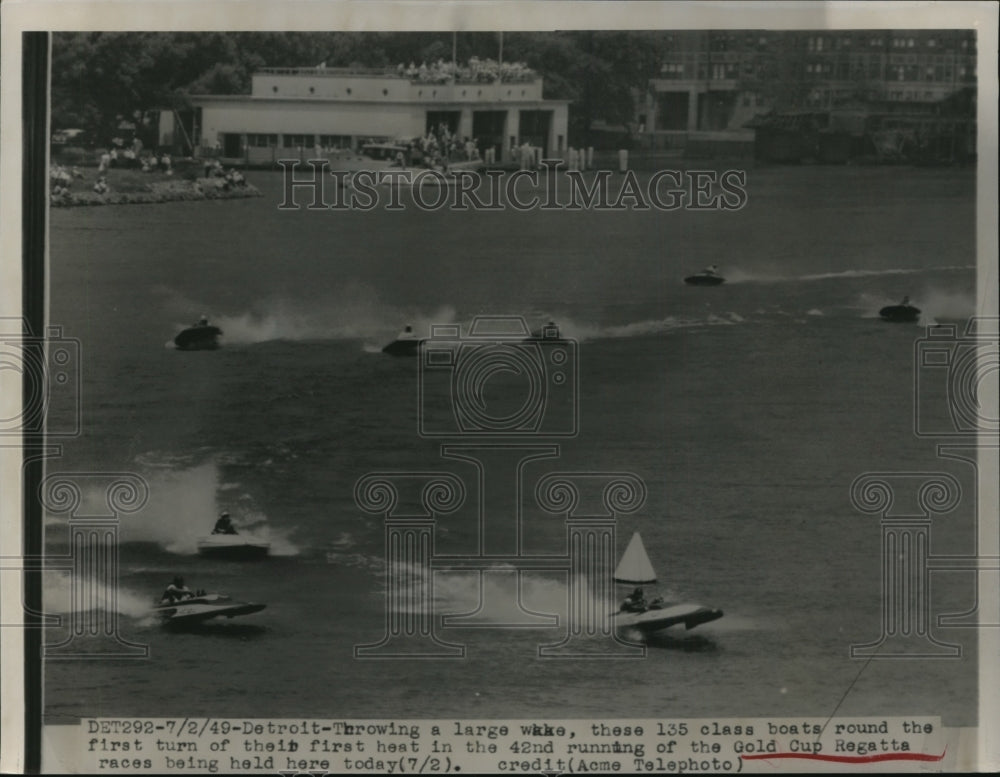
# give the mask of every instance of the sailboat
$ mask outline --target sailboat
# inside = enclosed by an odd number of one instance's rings
[[[723,614],[721,610],[690,603],[665,602],[661,596],[646,603],[641,590],[641,586],[657,584],[657,576],[644,547],[640,534],[636,532],[632,537],[613,574],[615,582],[622,584],[636,586],[636,590],[628,597],[620,610],[611,617],[617,630],[633,629],[645,633],[655,632],[681,623],[688,629],[721,618]]]

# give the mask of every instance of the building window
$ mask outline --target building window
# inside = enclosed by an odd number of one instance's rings
[[[283,148],[304,148],[313,145],[314,139],[312,135],[298,134],[283,134]]]
[[[277,147],[277,134],[269,134],[247,133],[247,146],[251,147],[260,148]]]
[[[313,87],[309,87],[309,92],[310,94],[314,94],[315,92],[315,88]]]
[[[279,92],[278,91],[278,87],[276,86],[272,86],[272,91],[275,93]]]
[[[388,89],[383,89],[382,92],[383,96],[388,96]]]
[[[352,139],[350,135],[320,135],[319,140],[321,146],[328,149],[350,149],[352,146]]]
[[[349,95],[353,94],[352,93],[352,89],[348,87],[345,92]]]

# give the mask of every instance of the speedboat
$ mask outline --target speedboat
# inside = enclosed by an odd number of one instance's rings
[[[237,534],[227,534],[219,533],[200,538],[197,542],[197,549],[199,554],[206,557],[231,560],[254,560],[266,558],[269,553],[270,543],[265,541],[251,538]]]
[[[724,278],[713,272],[705,271],[684,278],[684,282],[689,285],[704,286],[717,286],[724,283]]]
[[[624,607],[610,617],[616,630],[621,631],[635,630],[646,634],[682,624],[688,629],[721,618],[723,614],[722,610],[693,603],[668,602],[659,597],[649,602],[640,604],[633,601],[628,609]],[[631,539],[614,573],[614,582],[637,586],[656,584],[656,575],[646,552],[640,535],[637,531]]]
[[[172,601],[162,600],[153,607],[153,612],[161,617],[166,625],[194,625],[219,617],[231,618],[258,612],[266,608],[265,604],[237,601],[224,594],[204,593],[189,598]]]
[[[421,340],[413,333],[412,328],[408,326],[405,330],[398,335],[396,339],[381,349],[383,353],[394,356],[415,356],[418,354]]]
[[[420,341],[415,339],[397,339],[386,345],[382,350],[383,353],[394,356],[416,356],[419,351]]]
[[[222,334],[222,330],[216,326],[205,324],[198,324],[184,330],[175,336],[174,344],[177,349],[186,351],[197,350],[213,350],[219,348],[219,338]]]
[[[902,304],[883,307],[879,312],[880,317],[883,321],[904,323],[907,322],[915,322],[920,318],[921,310],[909,304],[905,300]]]
[[[640,613],[628,612],[618,612],[612,616],[614,625],[617,630],[625,630],[634,629],[644,633],[655,632],[681,623],[689,630],[701,624],[721,618],[724,614],[721,610],[694,604],[674,604],[666,603],[661,600],[655,600],[648,605],[648,609]]]
[[[546,325],[532,331],[530,337],[525,339],[532,341],[554,341],[563,339],[561,335],[559,327],[553,321],[549,321]]]

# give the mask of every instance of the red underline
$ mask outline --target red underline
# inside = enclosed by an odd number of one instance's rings
[[[855,763],[859,764],[886,761],[941,761],[944,757],[944,751],[940,756],[927,753],[896,753],[867,756],[840,756],[816,754],[784,753],[776,753],[752,755],[741,755],[740,758],[744,760],[763,760],[793,758],[835,762],[842,763]]]

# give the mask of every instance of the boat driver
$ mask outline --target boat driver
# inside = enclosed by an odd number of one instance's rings
[[[644,612],[647,608],[646,602],[643,591],[641,587],[636,587],[632,593],[624,601],[620,610],[627,612]]]
[[[170,603],[188,598],[192,598],[195,595],[185,586],[183,577],[175,576],[172,583],[166,589],[162,597],[162,601]]]
[[[412,326],[407,325],[403,331],[399,335],[398,339],[403,340],[409,340],[416,339],[416,335],[413,331]]]
[[[715,276],[717,273],[717,265],[712,265],[708,267],[702,272],[706,275],[711,276]]]
[[[228,511],[224,511],[220,515],[212,531],[213,534],[227,534],[234,535],[238,533],[233,525]]]
[[[202,315],[196,325],[201,327],[209,325],[208,324],[208,320],[207,316],[203,315]]]

